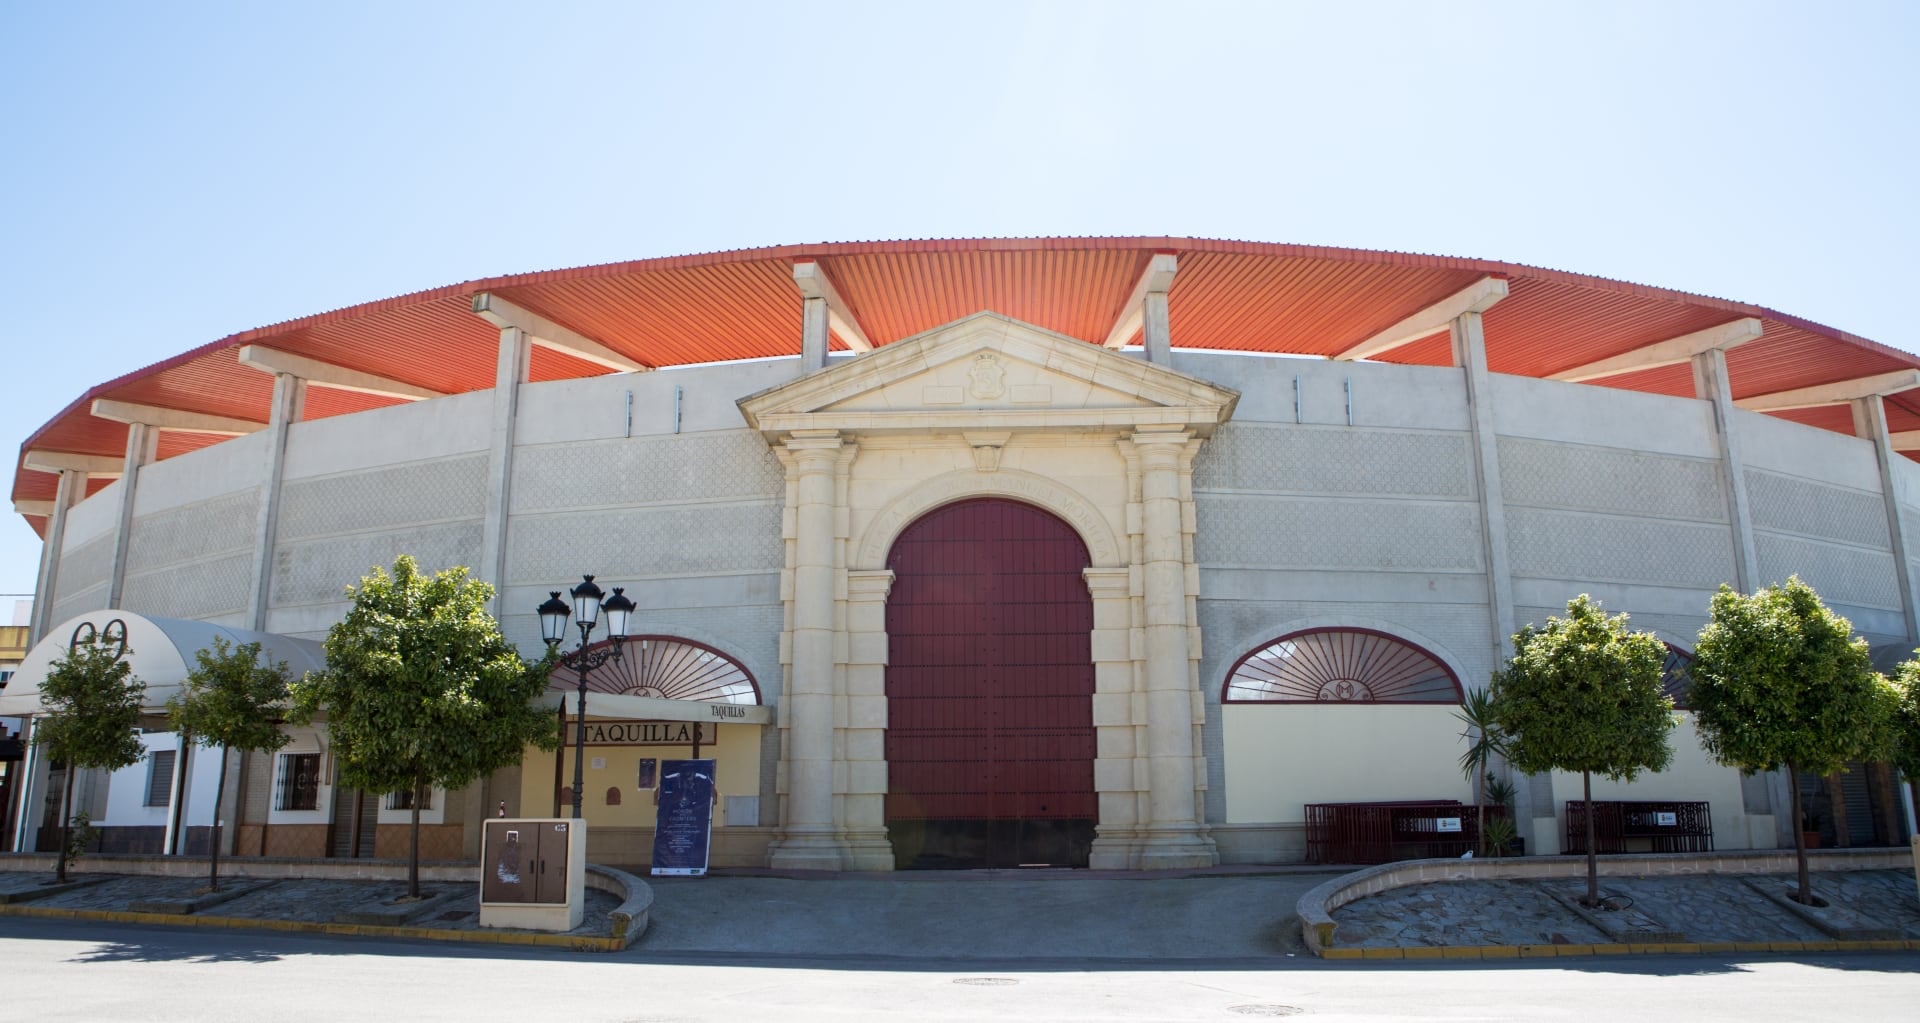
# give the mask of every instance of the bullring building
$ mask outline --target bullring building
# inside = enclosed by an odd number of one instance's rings
[[[323,729],[296,729],[284,751],[228,756],[227,805],[211,805],[221,753],[182,754],[157,710],[213,635],[260,640],[300,670],[325,663],[318,642],[347,609],[343,589],[403,553],[498,584],[495,615],[525,654],[541,652],[536,607],[589,573],[637,602],[624,659],[590,675],[584,754],[538,752],[462,791],[432,791],[422,808],[427,857],[472,856],[482,816],[552,814],[570,803],[577,758],[594,861],[647,862],[659,761],[693,753],[717,758],[714,864],[833,869],[1040,864],[1129,869],[1302,860],[1309,805],[1470,798],[1456,708],[1506,657],[1511,635],[1586,592],[1666,641],[1683,664],[1721,583],[1747,591],[1798,573],[1887,660],[1915,647],[1914,551],[1920,499],[1920,357],[1763,307],[1552,270],[1472,259],[1180,238],[1056,238],[822,244],[663,258],[487,279],[329,311],[224,338],[110,380],[81,395],[21,444],[13,505],[45,539],[30,652],[0,699],[0,714],[32,719],[45,666],[88,630],[123,636],[154,711],[140,765],[75,778],[104,850],[200,851],[217,814],[235,856],[398,856],[408,799],[337,786]],[[1595,796],[1703,806],[1716,848],[1791,846],[1787,784],[1829,795],[1828,841],[1857,845],[1904,841],[1912,806],[1883,766],[1827,780],[1743,775],[1712,763],[1683,723],[1672,768]],[[8,847],[50,849],[63,773],[30,751],[13,768]],[[1578,776],[1514,776],[1513,813],[1528,852],[1559,852]],[[564,669],[552,697],[580,725]]]

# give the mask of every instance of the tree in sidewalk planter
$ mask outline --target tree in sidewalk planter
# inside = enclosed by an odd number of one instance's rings
[[[411,556],[401,555],[389,573],[377,567],[348,592],[354,606],[324,641],[328,668],[292,683],[293,720],[305,724],[323,715],[340,784],[375,793],[412,792],[408,896],[418,897],[420,806],[431,787],[459,788],[498,768],[519,761],[527,745],[554,751],[560,738],[554,716],[531,702],[546,689],[550,659],[529,663],[505,639],[487,608],[494,587],[470,578],[464,567],[424,576]]]
[[[1514,636],[1514,653],[1506,667],[1494,674],[1491,687],[1492,721],[1507,738],[1507,758],[1518,770],[1529,774],[1557,770],[1581,772],[1587,813],[1587,893],[1582,902],[1591,908],[1599,905],[1591,778],[1597,772],[1612,780],[1631,780],[1644,770],[1660,772],[1673,756],[1666,733],[1675,726],[1671,701],[1662,690],[1665,647],[1652,633],[1629,633],[1627,615],[1608,616],[1585,593],[1567,604],[1566,618],[1552,617],[1544,629],[1529,625]]]
[[[146,754],[140,738],[141,703],[146,684],[134,676],[126,657],[132,653],[121,645],[104,643],[96,639],[75,643],[65,656],[53,661],[40,688],[41,703],[48,713],[35,724],[32,740],[52,761],[65,764],[61,819],[62,830],[56,880],[66,882],[68,862],[72,857],[72,797],[75,775],[79,769],[115,770],[135,764]]]
[[[1488,803],[1489,771],[1495,758],[1506,759],[1506,737],[1493,721],[1491,696],[1487,688],[1468,690],[1454,716],[1467,727],[1461,737],[1468,744],[1460,759],[1463,774],[1475,784],[1476,823],[1481,855],[1498,854],[1488,841],[1485,807]],[[1510,834],[1496,837],[1511,838]]]
[[[227,751],[270,753],[286,745],[290,738],[278,725],[288,698],[290,673],[286,662],[263,663],[261,643],[255,642],[235,646],[217,636],[211,648],[196,651],[196,666],[190,670],[179,693],[168,701],[167,708],[172,726],[180,734],[183,751],[193,743],[222,750],[214,801],[215,822],[210,841],[210,890],[219,890],[219,816],[227,773]]]
[[[1792,821],[1804,820],[1797,777],[1803,771],[1825,776],[1841,769],[1848,760],[1871,759],[1884,743],[1894,698],[1890,685],[1871,669],[1866,641],[1853,638],[1850,621],[1827,610],[1815,592],[1795,576],[1782,585],[1764,588],[1749,597],[1723,585],[1712,601],[1710,620],[1699,636],[1690,670],[1689,700],[1704,747],[1720,763],[1750,773],[1788,770]],[[1808,905],[1820,904],[1811,894],[1805,838],[1798,827],[1794,831],[1798,873],[1795,900]]]

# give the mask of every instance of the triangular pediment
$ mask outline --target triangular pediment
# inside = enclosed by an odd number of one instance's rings
[[[751,426],[771,434],[798,429],[882,430],[976,428],[1084,428],[1098,426],[1185,425],[1204,435],[1230,415],[1239,393],[1175,371],[997,314],[984,311],[840,362],[800,379],[741,399],[739,405]]]

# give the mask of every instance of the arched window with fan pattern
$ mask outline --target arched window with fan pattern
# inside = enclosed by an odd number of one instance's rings
[[[1456,675],[1434,655],[1415,645],[1374,630],[1335,627],[1306,630],[1285,635],[1259,647],[1241,658],[1229,673],[1221,696],[1225,703],[1351,703],[1458,704],[1463,693]]]
[[[587,691],[691,701],[753,705],[761,704],[761,694],[751,674],[738,662],[712,647],[679,637],[650,635],[627,638],[619,661],[610,660],[589,673]],[[550,675],[549,689],[572,693],[576,689],[578,677],[573,669],[557,664]],[[592,648],[606,647],[611,641],[603,641]]]

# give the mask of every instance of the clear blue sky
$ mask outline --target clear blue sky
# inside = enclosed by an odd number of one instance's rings
[[[368,4],[17,3],[0,4],[0,282],[7,362],[0,425],[8,451],[91,385],[235,331],[354,303],[483,276],[633,258],[783,243],[927,236],[1169,234],[1432,252],[1539,264],[1759,303],[1911,350],[1920,212],[1915,193],[1920,5],[1908,3],[1176,3],[1076,2]],[[32,589],[39,541],[10,513],[0,525],[0,593]]]

